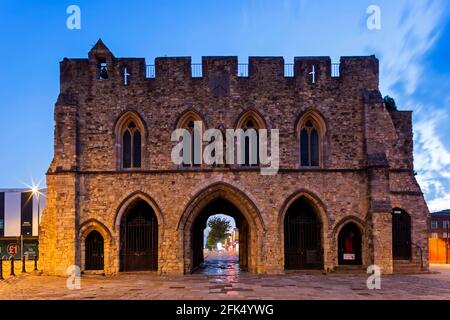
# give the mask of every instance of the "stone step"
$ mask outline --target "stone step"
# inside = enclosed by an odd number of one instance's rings
[[[428,271],[426,271],[422,270],[420,262],[407,260],[394,260],[394,261],[393,265],[394,273],[401,274],[405,274],[424,273],[428,273]]]
[[[333,272],[338,273],[353,274],[366,273],[367,269],[366,267],[359,265],[339,265],[334,268]]]
[[[420,264],[420,262],[411,260],[395,260],[393,261],[394,265],[399,264],[397,265],[412,264]]]
[[[394,270],[394,274],[429,274],[430,272],[425,270],[421,270],[420,268],[416,269],[400,269]]]

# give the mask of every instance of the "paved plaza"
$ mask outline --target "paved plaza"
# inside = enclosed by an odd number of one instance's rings
[[[150,273],[125,273],[110,277],[99,275],[84,275],[81,279],[81,289],[70,291],[67,287],[67,278],[61,277],[43,276],[31,273],[18,275],[0,282],[0,299],[7,299],[169,299],[192,299],[196,300],[207,299],[215,300],[234,299],[377,299],[450,299],[450,266],[433,265],[429,274],[407,275],[382,275],[381,290],[368,290],[366,284],[367,276],[363,274],[324,274],[314,271],[272,276],[238,272],[235,257],[229,255],[207,257],[205,267],[194,274],[183,276],[160,276]]]

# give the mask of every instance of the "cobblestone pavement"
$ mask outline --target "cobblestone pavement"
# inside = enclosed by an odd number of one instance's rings
[[[81,280],[81,290],[69,290],[66,286],[66,278],[27,274],[16,276],[0,282],[0,299],[195,299],[309,299],[450,299],[450,267],[444,266],[433,266],[431,274],[409,275],[387,275],[382,277],[381,290],[370,290],[366,288],[366,275],[334,274],[323,275],[319,272],[307,272],[284,275],[271,276],[242,273],[234,275],[213,275],[197,274],[182,276],[159,276],[148,273],[126,273],[111,277],[96,275],[83,276]]]

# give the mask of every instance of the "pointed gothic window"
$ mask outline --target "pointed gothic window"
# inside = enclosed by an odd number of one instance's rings
[[[302,127],[300,133],[300,150],[301,166],[315,167],[319,167],[320,149],[320,141],[318,127],[316,123],[312,120],[307,120]]]
[[[122,158],[123,168],[127,169],[128,168],[141,168],[141,134],[135,123],[131,120],[128,125],[124,131],[122,137],[122,153],[123,151]]]
[[[238,148],[241,150],[238,150],[236,160],[238,164],[243,167],[259,167],[261,164],[259,154],[260,133],[259,131],[267,128],[264,118],[260,115],[258,111],[250,109],[245,112],[238,120],[236,125],[236,129],[241,129],[244,133],[242,140],[239,140],[241,145]]]
[[[260,163],[259,158],[259,139],[258,130],[253,119],[250,118],[246,121],[243,129],[245,134],[244,139],[244,161],[243,166],[259,166]]]
[[[206,124],[200,115],[195,111],[191,110],[187,110],[181,115],[176,124],[176,129],[184,129],[188,132],[183,135],[183,148],[181,152],[181,155],[183,159],[181,166],[186,168],[191,167],[201,167],[202,163],[203,149],[202,136],[206,126]]]
[[[201,146],[197,146],[197,139],[195,139],[195,125],[194,121],[199,121],[195,119],[192,119],[187,121],[186,129],[187,129],[190,135],[190,139],[189,139],[188,143],[183,146],[183,152],[188,152],[189,156],[189,160],[187,163],[183,162],[183,166],[186,167],[195,167],[200,166],[200,164],[195,162],[199,162],[195,160],[195,152],[198,151]]]

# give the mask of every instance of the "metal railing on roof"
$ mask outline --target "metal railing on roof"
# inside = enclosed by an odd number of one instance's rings
[[[294,64],[292,63],[286,63],[284,66],[284,77],[294,77]]]
[[[155,65],[147,65],[146,68],[146,78],[155,78]]]
[[[191,76],[194,78],[201,77],[203,76],[202,71],[202,63],[191,63]],[[247,63],[238,63],[237,67],[237,73],[238,77],[248,77],[249,73],[249,67]],[[294,77],[294,63],[286,63],[284,66],[284,77]],[[331,68],[331,77],[340,77],[340,63],[332,63]],[[156,74],[155,69],[155,65],[146,65],[146,78],[155,78]]]
[[[198,77],[202,77],[202,64],[200,63],[192,63],[191,66],[191,76],[194,78]]]
[[[339,77],[340,75],[340,64],[338,63],[332,63],[331,68],[331,76],[334,77]]]
[[[248,64],[242,63],[238,63],[238,77],[248,77],[249,72],[248,71]]]

